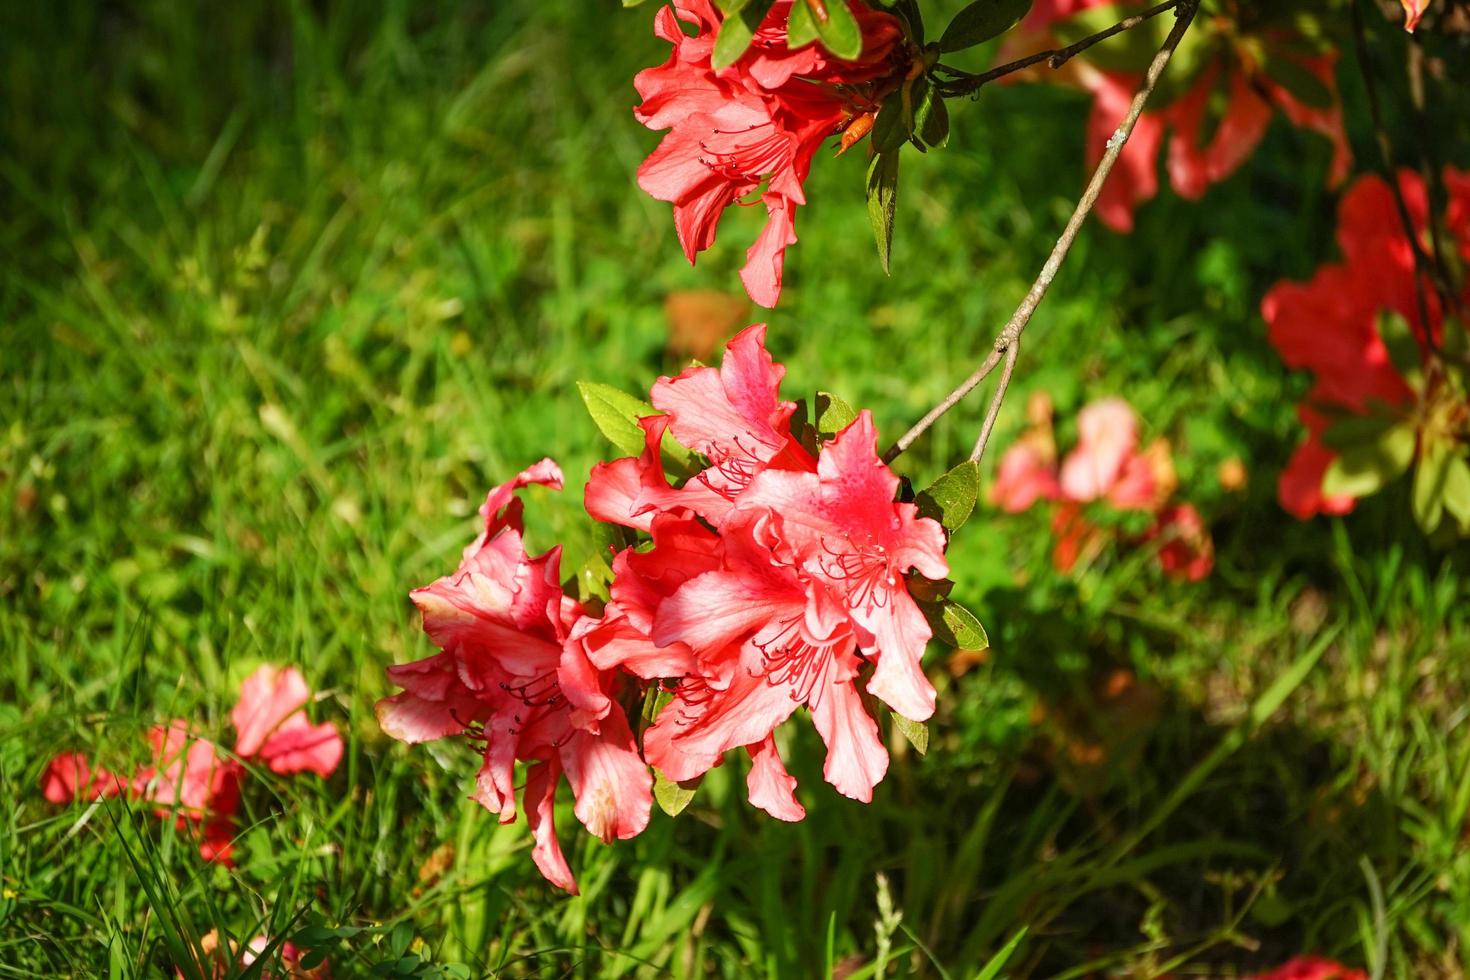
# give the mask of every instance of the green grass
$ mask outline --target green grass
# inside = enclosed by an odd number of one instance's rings
[[[560,821],[584,895],[562,898],[532,868],[524,824],[502,827],[466,799],[467,746],[402,747],[377,732],[371,704],[388,691],[382,668],[429,653],[405,592],[453,567],[484,489],[545,454],[561,461],[572,486],[528,495],[532,547],[589,547],[580,480],[607,449],[582,411],[573,381],[590,378],[636,392],[673,369],[661,301],[675,288],[733,288],[755,216],[735,215],[695,270],[679,256],[666,208],[637,192],[633,172],[656,139],[631,121],[632,72],[664,58],[642,11],[568,2],[467,5],[247,2],[210,14],[155,0],[118,9],[74,0],[5,15],[0,178],[0,976],[166,976],[204,932],[282,936],[314,922],[342,977],[409,955],[491,976],[814,976],[832,973],[972,977],[1024,930],[1002,972],[1013,977],[1228,975],[1318,949],[1392,977],[1460,977],[1470,938],[1469,554],[1431,552],[1413,528],[1402,487],[1342,520],[1295,523],[1274,504],[1274,479],[1298,435],[1292,407],[1306,382],[1281,370],[1254,309],[1266,286],[1330,256],[1333,198],[1320,184],[1326,145],[1278,126],[1253,164],[1195,206],[1166,196],[1145,208],[1132,238],[1088,229],[1034,324],[995,445],[1015,435],[1027,393],[1046,388],[1066,419],[1089,398],[1121,392],[1178,449],[1183,491],[1213,522],[1220,564],[1201,586],[1166,583],[1143,555],[1113,554],[1072,578],[1050,571],[1045,518],[981,512],[954,542],[956,592],[983,616],[994,646],[987,662],[955,679],[934,662],[943,691],[928,758],[902,754],[867,808],[825,788],[817,739],[800,731],[791,754],[809,819],[785,826],[752,811],[734,774],[716,770],[678,821],[658,814],[640,839],[606,848]],[[862,205],[858,155],[818,163],[769,345],[789,366],[789,392],[839,391],[894,436],[961,378],[1030,282],[1081,185],[1081,101],[1061,91],[1004,87],[956,109],[950,149],[906,160],[892,279],[879,273]],[[147,725],[182,716],[223,733],[239,682],[260,662],[300,664],[349,742],[344,766],[327,782],[256,774],[246,798],[237,868],[202,866],[190,839],[124,802],[60,809],[40,799],[38,775],[56,750],[81,749],[119,770],[140,759]],[[947,417],[900,465],[922,484],[965,451],[984,409],[980,399]],[[1119,706],[1093,696],[1097,679],[1120,667],[1136,674],[1141,700]],[[1214,471],[1233,455],[1248,461],[1249,490],[1226,494]],[[1067,745],[1104,739],[1103,766],[1071,765]],[[419,878],[437,850],[443,873]]]

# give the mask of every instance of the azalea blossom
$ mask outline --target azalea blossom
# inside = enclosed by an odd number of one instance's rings
[[[1340,201],[1337,238],[1343,261],[1322,265],[1308,282],[1279,282],[1263,299],[1261,308],[1270,341],[1289,367],[1311,371],[1314,383],[1297,412],[1308,434],[1282,473],[1277,492],[1283,508],[1302,520],[1319,513],[1340,514],[1353,510],[1354,497],[1323,493],[1324,476],[1338,454],[1323,442],[1324,433],[1339,419],[1382,411],[1401,418],[1416,416],[1455,426],[1470,423],[1470,408],[1449,386],[1414,386],[1401,374],[1380,331],[1380,315],[1390,313],[1405,321],[1422,360],[1431,357],[1430,338],[1439,338],[1443,331],[1442,300],[1416,271],[1413,247],[1403,231],[1392,188],[1377,175],[1357,179]],[[1443,226],[1449,247],[1470,256],[1470,174],[1447,169],[1443,177],[1451,198]],[[1427,237],[1429,204],[1422,178],[1404,170],[1396,179],[1411,218],[1421,237]],[[1460,304],[1470,304],[1470,286],[1461,286]]]
[[[303,677],[297,669],[262,666],[245,682],[232,716],[238,735],[233,755],[197,733],[187,721],[179,719],[149,728],[150,762],[126,778],[95,766],[80,753],[64,752],[52,759],[42,776],[42,795],[53,804],[96,800],[121,795],[153,804],[157,816],[176,819],[180,827],[195,826],[200,830],[202,857],[230,864],[245,761],[257,757],[280,775],[308,771],[326,778],[337,767],[344,748],[333,724],[312,725],[301,708],[311,697]]]
[[[651,403],[664,414],[640,420],[647,436],[644,454],[594,466],[585,494],[586,509],[596,519],[648,531],[655,513],[682,507],[717,526],[731,510],[737,496],[766,468],[814,472],[817,462],[792,434],[790,422],[796,404],[779,398],[785,367],[775,363],[764,347],[766,324],[752,325],[728,342],[720,367],[691,367],[674,378],[660,377],[651,390]],[[664,473],[660,450],[665,433],[703,456],[710,464],[677,489],[671,487]]]
[[[1213,569],[1213,547],[1209,532],[1197,510],[1189,504],[1169,504],[1178,486],[1168,442],[1160,438],[1140,448],[1138,416],[1124,399],[1113,397],[1091,402],[1078,414],[1078,442],[1058,465],[1052,433],[1049,401],[1039,416],[1032,412],[1031,427],[1004,453],[988,495],[992,504],[1009,513],[1020,513],[1043,499],[1054,504],[1052,527],[1054,537],[1053,564],[1059,571],[1068,572],[1083,558],[1097,555],[1112,536],[1086,517],[1085,507],[1102,504],[1121,512],[1136,511],[1152,515],[1154,521],[1141,539],[1157,543],[1159,565],[1169,576],[1198,582]]]
[[[483,743],[483,760],[472,797],[506,824],[516,819],[514,763],[527,763],[523,802],[534,839],[533,860],[548,880],[574,894],[578,888],[557,840],[553,819],[556,787],[565,773],[576,799],[574,813],[589,831],[606,841],[636,836],[647,824],[651,803],[651,778],[639,755],[626,715],[613,703],[621,681],[616,673],[599,670],[587,657],[580,639],[591,622],[578,602],[564,594],[559,583],[560,548],[533,559],[523,550],[521,506],[515,491],[535,483],[560,489],[564,480],[556,464],[547,458],[489,493],[481,511],[485,529],[465,551],[457,571],[411,594],[423,615],[424,629],[442,652],[423,660],[388,668],[389,678],[404,691],[377,704],[378,721],[386,734],[410,744],[462,734]]]
[[[796,241],[795,210],[806,202],[803,185],[821,143],[861,113],[873,110],[887,80],[905,71],[909,57],[898,19],[853,0],[846,0],[865,39],[861,55],[852,63],[836,59],[815,43],[793,51],[786,44],[786,26],[793,0],[776,0],[747,50],[734,64],[716,71],[711,60],[723,13],[708,0],[676,0],[655,14],[654,32],[673,46],[667,63],[640,72],[634,80],[642,101],[633,113],[648,129],[669,131],[638,171],[638,185],[656,199],[672,203],[678,238],[690,262],[713,243],[719,218],[730,204],[760,202],[766,209],[768,223],[749,250],[741,276],[750,297],[762,306],[775,307],[781,290],[785,249]]]
[[[862,703],[864,689],[904,716],[923,721],[934,712],[934,691],[919,663],[932,632],[906,586],[910,570],[935,580],[947,575],[944,530],[907,503],[895,503],[898,479],[878,458],[873,420],[865,411],[821,450],[816,473],[768,468],[755,477],[720,528],[719,568],[693,576],[658,605],[650,640],[658,647],[677,641],[691,649],[696,669],[673,688],[673,699],[644,737],[647,760],[675,781],[693,778],[713,767],[732,748],[746,746],[754,762],[749,782],[752,802],[782,819],[798,819],[802,813],[772,740],[773,730],[800,708],[807,707],[828,749],[824,775],[841,793],[866,802],[889,765],[875,722]]]
[[[1116,231],[1131,232],[1136,205],[1153,198],[1158,190],[1157,165],[1162,150],[1172,188],[1186,199],[1198,200],[1210,186],[1227,178],[1252,155],[1278,112],[1294,125],[1324,135],[1334,146],[1328,179],[1334,184],[1346,179],[1352,162],[1335,81],[1335,55],[1330,51],[1308,54],[1290,25],[1266,25],[1250,33],[1227,33],[1202,16],[1191,28],[1186,44],[1209,55],[1182,91],[1165,105],[1157,97],[1140,117],[1109,181],[1104,185],[1095,209],[1101,219]],[[1089,166],[1096,166],[1125,116],[1143,79],[1143,72],[1099,68],[1086,54],[1070,61],[1063,72],[1036,70],[1022,77],[1064,80],[1091,93],[1094,105],[1087,126],[1086,154]],[[1061,46],[1053,33],[1056,26],[1085,11],[1111,5],[1114,0],[1039,0],[1001,49],[1002,62],[1043,47]],[[1280,79],[1293,78],[1290,87]]]

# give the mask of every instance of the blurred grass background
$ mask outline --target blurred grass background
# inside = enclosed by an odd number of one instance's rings
[[[683,263],[666,208],[637,191],[633,173],[657,139],[631,120],[633,72],[666,56],[649,29],[652,7],[624,12],[611,2],[455,3],[247,0],[229,6],[61,1],[0,13],[0,793],[0,976],[169,975],[168,929],[280,934],[307,920],[368,927],[332,949],[338,976],[457,963],[489,976],[971,976],[1020,929],[1028,930],[1006,970],[1017,977],[1229,975],[1314,948],[1397,977],[1461,977],[1470,927],[1467,554],[1429,551],[1398,488],[1344,520],[1295,523],[1274,503],[1274,479],[1299,435],[1293,408],[1307,382],[1281,370],[1255,309],[1264,289],[1333,255],[1326,144],[1278,124],[1248,167],[1195,206],[1163,194],[1127,239],[1090,227],[1035,321],[995,445],[1019,432],[1027,393],[1047,390],[1065,423],[1087,399],[1121,393],[1175,446],[1183,490],[1214,525],[1217,571],[1197,587],[1164,582],[1144,555],[1114,554],[1069,578],[1051,572],[1045,516],[980,513],[954,543],[956,594],[982,615],[993,647],[979,663],[933,664],[944,689],[928,758],[901,755],[869,808],[826,789],[810,731],[795,738],[793,766],[810,819],[782,826],[746,806],[738,773],[714,772],[687,813],[609,849],[560,821],[584,895],[564,899],[533,871],[523,824],[501,827],[467,800],[468,749],[390,744],[372,720],[386,665],[428,653],[405,592],[453,567],[484,489],[547,454],[567,470],[568,492],[530,494],[531,546],[588,548],[580,481],[607,449],[583,412],[573,381],[592,378],[636,393],[681,366],[663,306],[671,292],[739,289],[736,273],[759,216],[733,213],[696,269]],[[816,165],[769,340],[794,397],[825,388],[871,409],[889,439],[964,376],[1031,281],[1081,187],[1082,98],[1056,89],[1014,86],[956,107],[950,148],[905,159],[892,279],[878,269],[863,207],[860,153]],[[36,790],[49,756],[70,747],[125,769],[149,723],[187,716],[223,729],[240,680],[260,662],[299,664],[349,737],[348,760],[328,784],[256,778],[235,870],[200,865],[191,843],[123,804],[55,809]],[[900,465],[921,486],[967,449],[984,407],[979,399],[947,417]],[[1238,456],[1249,470],[1244,492],[1221,487],[1218,465]],[[1402,56],[1388,24],[1374,35],[1387,62]],[[1345,69],[1344,96],[1359,121],[1361,90]]]

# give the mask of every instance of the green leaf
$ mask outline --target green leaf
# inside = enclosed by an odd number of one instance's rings
[[[843,430],[857,418],[858,413],[851,405],[840,397],[827,392],[818,392],[815,403],[817,418],[817,430],[819,439],[824,440]]]
[[[654,797],[661,809],[671,817],[676,817],[688,806],[695,794],[695,787],[669,780],[661,771],[655,769]]]
[[[947,144],[950,126],[948,111],[944,100],[930,84],[925,84],[922,90],[922,96],[915,107],[915,130],[923,142],[932,147],[941,147]]]
[[[1445,507],[1445,491],[1451,464],[1456,458],[1451,452],[1451,447],[1438,440],[1426,440],[1414,477],[1412,492],[1412,507],[1415,520],[1426,534],[1434,534],[1443,518]]]
[[[1377,326],[1380,337],[1388,351],[1392,364],[1401,376],[1408,377],[1422,371],[1423,367],[1422,351],[1410,325],[1406,318],[1394,311],[1385,311],[1378,316]]]
[[[787,47],[791,50],[797,50],[817,40],[818,36],[818,22],[809,5],[801,0],[795,0],[789,14],[787,30]]]
[[[1409,425],[1398,425],[1386,430],[1377,440],[1353,446],[1337,457],[1328,467],[1323,479],[1322,492],[1327,495],[1361,497],[1373,494],[1404,472],[1412,461],[1416,446],[1416,432]]]
[[[920,603],[921,607],[937,640],[957,649],[978,651],[989,648],[989,641],[985,629],[972,612],[952,600],[946,598],[934,603]]]
[[[796,50],[818,38],[826,50],[839,59],[854,60],[861,56],[863,48],[861,28],[844,0],[794,0],[789,17],[787,33],[789,49]]]
[[[922,757],[926,755],[929,744],[929,730],[927,724],[907,718],[894,712],[891,716],[895,727]]]
[[[392,956],[396,959],[405,956],[414,937],[414,928],[411,922],[405,921],[397,924],[392,930],[389,936],[388,948]]]
[[[1268,54],[1264,61],[1264,70],[1269,77],[1280,85],[1297,101],[1312,108],[1325,109],[1332,107],[1335,100],[1331,89],[1314,73],[1300,62],[1283,56]]]
[[[911,133],[912,120],[906,116],[903,106],[904,102],[903,92],[899,91],[888,96],[882,104],[875,118],[871,138],[871,145],[877,153],[896,152],[908,139]]]
[[[1368,415],[1352,415],[1344,416],[1334,422],[1323,432],[1322,443],[1328,448],[1340,453],[1361,445],[1377,443],[1398,421],[1390,416],[1376,413]]]
[[[1470,463],[1464,455],[1453,455],[1448,463],[1443,488],[1443,502],[1446,509],[1457,518],[1463,527],[1470,527]]]
[[[993,980],[1000,976],[1000,972],[1011,959],[1027,933],[1029,927],[1022,927],[1012,937],[1001,950],[996,953],[975,978],[975,980]]]
[[[636,422],[641,417],[658,414],[650,404],[610,386],[594,382],[578,381],[577,385],[589,413],[603,435],[617,448],[626,455],[635,456],[643,452],[646,435]]]
[[[867,176],[867,210],[874,233],[881,265],[886,275],[890,270],[890,260],[897,196],[899,169],[899,151],[895,149],[876,153],[870,163]]]
[[[745,53],[753,39],[754,34],[767,14],[774,0],[739,0],[727,6],[725,19],[721,25],[714,45],[711,60],[712,67],[717,70],[730,66]]]
[[[946,28],[939,42],[940,51],[947,53],[957,51],[989,41],[1008,30],[1021,20],[1030,9],[1032,0],[975,0],[955,15]]]
[[[965,524],[972,513],[976,503],[980,485],[978,464],[968,460],[959,464],[936,480],[915,498],[919,514],[937,521],[952,535]]]

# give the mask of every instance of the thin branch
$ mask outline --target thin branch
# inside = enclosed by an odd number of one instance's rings
[[[1385,178],[1391,190],[1397,213],[1413,256],[1415,267],[1415,293],[1420,322],[1428,346],[1432,349],[1436,346],[1432,336],[1428,304],[1424,289],[1424,277],[1434,279],[1431,263],[1423,248],[1394,166],[1391,141],[1384,123],[1375,74],[1372,68],[1361,11],[1361,0],[1351,0],[1350,10],[1354,39],[1355,55],[1366,92],[1370,116]]]
[[[970,461],[978,464],[982,458],[996,421],[1013,373],[1020,349],[1019,336],[1007,349],[1004,368],[993,396],[980,434],[970,456]]]
[[[1104,30],[1077,41],[1067,47],[1047,49],[978,74],[965,73],[943,65],[937,67],[957,77],[953,81],[940,84],[939,92],[946,97],[975,94],[985,84],[1045,61],[1050,69],[1059,69],[1074,57],[1100,42],[1138,26],[1157,15],[1180,6],[1183,0],[1166,0],[1155,6],[1131,16]]]
[[[1197,12],[1200,0],[1179,0],[1175,24],[1152,61],[1124,119],[1107,143],[1106,149],[1075,209],[1033,284],[997,337],[987,358],[974,373],[901,437],[884,455],[884,462],[890,462],[907,449],[944,414],[976,387],[1013,348],[1054,280],[1123,151],[1157,84]],[[986,432],[975,450],[983,451]],[[998,402],[992,406],[992,414],[998,410]],[[1004,381],[998,394],[1004,394]]]

